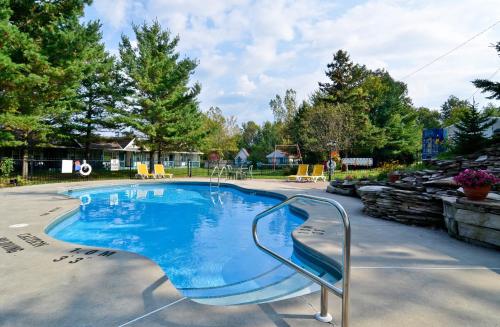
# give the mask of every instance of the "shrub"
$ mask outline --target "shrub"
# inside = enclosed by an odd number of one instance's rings
[[[397,161],[391,161],[389,162],[385,162],[381,165],[380,170],[384,173],[388,174],[404,167]]]
[[[14,169],[14,160],[11,158],[5,158],[0,161],[0,177],[4,177],[6,178],[10,176]]]

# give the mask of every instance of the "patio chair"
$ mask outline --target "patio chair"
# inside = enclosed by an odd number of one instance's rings
[[[247,176],[251,177],[249,178],[252,179],[253,179],[253,165],[249,165],[248,167]]]
[[[248,168],[246,168],[242,166],[240,166],[238,170],[238,176],[240,177],[236,179],[240,179],[242,180],[247,178],[247,174]]]
[[[139,177],[143,179],[148,178],[153,178],[154,176],[154,175],[149,173],[148,169],[146,164],[139,163],[138,162],[136,166],[137,168],[137,172],[136,177]]]
[[[154,177],[157,178],[164,178],[169,177],[167,178],[171,179],[173,178],[173,174],[171,173],[166,173],[164,168],[163,164],[155,164],[154,167]]]
[[[309,165],[307,164],[300,164],[298,167],[296,175],[292,175],[288,176],[287,180],[290,181],[301,181],[303,177],[307,177],[308,175],[308,171]]]
[[[321,164],[317,164],[313,166],[313,171],[311,175],[302,177],[301,180],[307,181],[311,181],[316,182],[320,179],[322,179],[324,181],[326,181],[326,177],[324,175],[324,166]]]
[[[226,179],[235,179],[236,173],[236,172],[231,165],[227,165],[226,168],[227,173],[226,175]]]

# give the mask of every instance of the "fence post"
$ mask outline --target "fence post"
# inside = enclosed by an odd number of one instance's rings
[[[132,179],[132,156],[130,156],[129,165],[129,179]]]
[[[190,178],[192,177],[192,173],[191,160],[188,160],[187,165],[188,163],[188,177]]]
[[[29,167],[28,180],[33,180],[34,170],[34,163],[32,158],[29,162]]]

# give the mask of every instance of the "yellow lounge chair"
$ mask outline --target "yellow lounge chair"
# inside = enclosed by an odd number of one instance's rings
[[[154,175],[149,173],[146,164],[138,163],[137,163],[137,172],[136,176],[142,178],[142,179],[155,177],[154,176]]]
[[[296,175],[292,175],[288,176],[288,181],[301,181],[302,178],[308,176],[308,169],[309,165],[307,164],[300,164],[297,171]]]
[[[310,176],[302,177],[301,179],[309,181],[317,182],[320,178],[321,179],[324,181],[326,181],[326,177],[324,175],[324,166],[321,164],[317,164],[313,166],[313,171],[311,175]]]
[[[155,178],[164,178],[169,177],[167,178],[171,179],[173,178],[173,174],[169,173],[166,173],[164,168],[163,164],[155,164],[154,167],[154,174]]]

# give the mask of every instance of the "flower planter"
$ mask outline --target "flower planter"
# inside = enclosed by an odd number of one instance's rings
[[[473,187],[469,187],[465,186],[463,187],[464,193],[469,200],[477,201],[481,201],[485,199],[490,191],[491,189],[491,185],[483,185],[485,186]]]
[[[500,182],[500,179],[484,170],[480,170],[466,169],[453,178],[455,182],[463,187],[464,192],[466,196],[469,200],[480,201],[485,199],[490,191],[492,186]]]
[[[400,180],[401,176],[400,174],[396,173],[392,173],[388,175],[388,178],[390,183],[394,183],[399,180]]]

